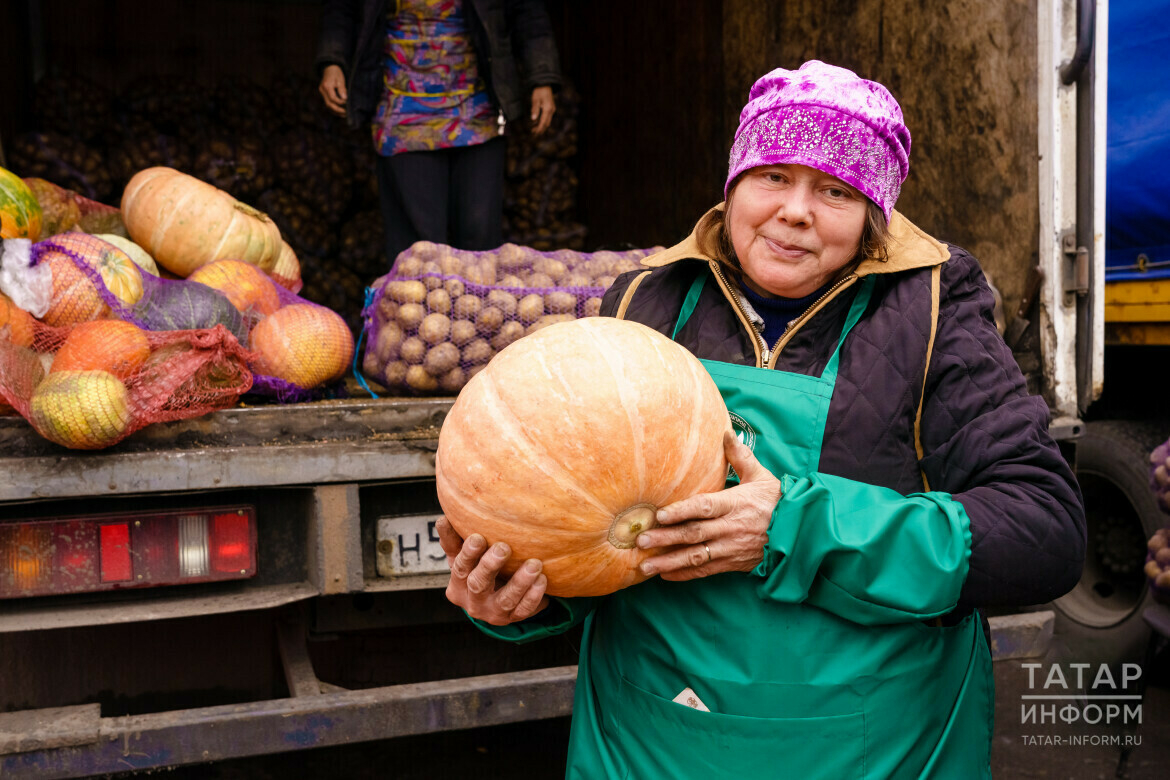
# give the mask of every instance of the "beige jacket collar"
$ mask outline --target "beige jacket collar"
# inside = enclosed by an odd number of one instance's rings
[[[889,225],[890,240],[888,250],[888,258],[884,261],[872,259],[863,260],[854,271],[859,277],[879,273],[892,273],[938,265],[948,260],[950,256],[947,246],[927,234],[896,210],[892,213]],[[648,267],[663,266],[682,259],[692,258],[714,260],[700,249],[693,231],[686,239],[674,246],[644,258],[641,264]],[[720,203],[712,210],[723,210],[724,204]]]

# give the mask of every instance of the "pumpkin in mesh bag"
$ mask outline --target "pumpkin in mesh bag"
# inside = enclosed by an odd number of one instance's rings
[[[32,316],[15,305],[4,293],[0,292],[0,340],[10,342],[21,347],[31,347],[34,335],[34,320]]]
[[[107,242],[84,233],[65,233],[53,237],[37,245],[41,252],[40,263],[47,263],[51,270],[52,288],[50,307],[41,319],[52,326],[67,326],[108,316],[110,309],[100,290],[83,267],[87,266],[97,271],[102,284],[113,297],[124,306],[132,306],[143,296],[143,285],[141,272],[127,253]]]
[[[224,259],[215,261],[196,270],[188,277],[188,281],[199,282],[222,292],[241,313],[251,313],[266,316],[280,308],[281,302],[274,283],[265,273],[255,266],[238,260]]]
[[[256,373],[276,377],[304,389],[310,389],[343,377],[353,356],[354,342],[348,326],[338,314],[324,307],[306,303],[285,306],[259,322],[251,331],[250,348],[258,355],[253,366]]]
[[[52,372],[38,384],[30,400],[30,421],[40,434],[53,442],[72,449],[100,449],[117,441],[128,429],[132,419],[129,404],[129,397],[125,386],[114,374],[101,370]]]
[[[296,254],[292,248],[286,241],[282,240],[281,250],[275,266],[270,273],[273,280],[278,284],[294,293],[299,292],[303,285],[301,278],[301,266]]]
[[[644,580],[637,565],[659,551],[638,549],[634,541],[640,532],[655,525],[655,509],[690,496],[722,489],[727,472],[721,437],[730,426],[728,412],[714,383],[696,357],[661,334],[640,324],[609,318],[589,318],[551,325],[506,347],[466,384],[443,423],[436,456],[436,490],[444,513],[463,538],[479,532],[491,543],[503,541],[512,547],[509,574],[530,557],[542,560],[552,596],[604,595]]]
[[[42,226],[42,210],[36,198],[25,182],[9,171],[0,166],[0,238],[27,238],[33,241],[38,239]]]
[[[58,350],[52,364],[51,373],[68,371],[105,370],[123,381],[135,373],[151,354],[151,347],[145,332],[133,324],[119,320],[97,320],[79,324],[72,329]]]
[[[281,232],[267,215],[237,200],[227,193],[184,173],[165,167],[156,167],[137,172],[127,185],[121,201],[122,218],[131,238],[151,255],[159,265],[184,278],[201,266],[222,258],[235,258],[252,264],[267,272],[274,267],[280,250]]]

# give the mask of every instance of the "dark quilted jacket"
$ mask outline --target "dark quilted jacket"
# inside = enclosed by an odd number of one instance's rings
[[[993,298],[978,262],[963,249],[936,243],[896,213],[890,226],[895,238],[889,262],[866,261],[857,274],[879,273],[872,302],[843,345],[837,386],[829,409],[819,471],[908,493],[923,491],[923,474],[932,490],[948,492],[963,505],[970,519],[972,542],[969,573],[960,595],[960,608],[1045,603],[1069,591],[1080,578],[1085,544],[1085,520],[1081,494],[1072,472],[1048,433],[1049,411],[1042,399],[1027,394],[1024,379],[992,320]],[[621,275],[605,296],[601,314],[613,316],[628,296],[623,316],[670,335],[689,286],[699,273],[711,274],[712,261],[705,259],[692,238],[648,260],[659,267]],[[756,366],[759,354],[745,323],[718,284],[708,284],[678,341],[699,357]],[[858,285],[847,287],[797,329],[775,359],[776,369],[811,375],[821,373],[831,355]],[[938,321],[921,414],[922,459],[915,453],[914,426],[924,379],[932,318],[931,268],[948,256],[941,266]],[[625,291],[641,275],[632,296]]]
[[[539,86],[559,87],[561,83],[557,50],[550,20],[542,0],[467,0],[466,5],[480,73],[493,100],[509,122],[522,119],[531,90]],[[391,0],[326,0],[316,61],[319,72],[332,63],[342,67],[347,81],[347,119],[351,127],[358,128],[370,122],[382,93],[385,16]]]

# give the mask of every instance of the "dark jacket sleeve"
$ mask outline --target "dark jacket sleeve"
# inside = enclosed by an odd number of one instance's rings
[[[1014,358],[993,324],[993,298],[977,260],[963,250],[951,246],[952,258],[943,267],[938,328],[925,388],[922,417],[923,470],[933,490],[948,492],[963,505],[969,518],[972,538],[969,573],[960,594],[959,606],[1027,605],[1047,602],[1068,592],[1079,580],[1084,557],[1086,528],[1082,497],[1072,471],[1048,432],[1049,410],[1042,398],[1030,396]]]
[[[524,69],[526,86],[529,91],[540,86],[560,87],[562,81],[559,64],[559,57],[550,19],[542,0],[506,0],[506,11],[509,28],[512,32],[513,42]]]
[[[328,0],[324,3],[317,54],[315,61],[318,75],[329,65],[338,65],[348,73],[354,50],[361,3],[354,0]]]

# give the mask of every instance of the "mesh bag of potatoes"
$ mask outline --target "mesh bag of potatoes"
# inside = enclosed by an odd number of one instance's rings
[[[375,281],[363,312],[365,348],[362,363],[363,376],[396,393],[419,395],[455,394],[497,353],[521,337],[554,323],[599,314],[602,296],[619,274],[639,267],[640,261],[661,248],[585,253],[567,250],[545,252],[511,243],[483,253],[465,251],[430,242],[418,242],[399,255],[389,273]]]

